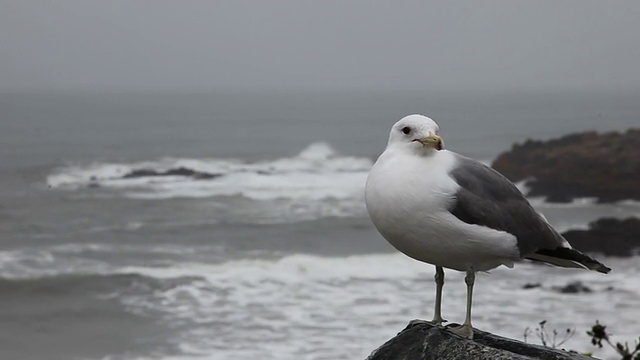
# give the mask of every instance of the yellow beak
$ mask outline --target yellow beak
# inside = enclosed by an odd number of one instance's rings
[[[442,137],[439,136],[434,134],[424,138],[415,139],[414,141],[417,141],[424,145],[422,146],[427,146],[435,148],[437,150],[443,150],[444,148],[444,143]]]

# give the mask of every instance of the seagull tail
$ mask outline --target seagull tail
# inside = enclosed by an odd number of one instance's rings
[[[574,249],[565,247],[559,247],[552,250],[550,249],[541,249],[530,255],[526,256],[527,259],[548,263],[560,267],[575,268],[579,268],[597,271],[603,273],[609,273],[611,269],[598,261]]]

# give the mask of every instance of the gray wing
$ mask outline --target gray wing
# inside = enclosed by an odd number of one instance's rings
[[[455,195],[455,202],[450,210],[452,214],[465,223],[481,225],[494,229],[508,232],[517,238],[517,243],[521,256],[525,257],[542,249],[556,249],[564,243],[564,239],[539,215],[513,183],[493,169],[476,161],[457,154],[457,166],[449,173],[461,187]]]

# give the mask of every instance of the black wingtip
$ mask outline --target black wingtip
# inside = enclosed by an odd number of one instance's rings
[[[595,260],[594,259],[592,264],[584,264],[591,270],[593,270],[604,274],[608,274],[611,270],[612,269],[599,262]]]
[[[552,250],[550,249],[540,249],[535,253],[548,257],[566,260],[577,263],[591,270],[606,274],[610,272],[611,268],[608,267],[596,260],[574,249],[562,247],[559,247]]]
[[[612,269],[608,267],[601,263],[598,263],[600,266],[596,271],[606,274],[608,274],[611,270]]]

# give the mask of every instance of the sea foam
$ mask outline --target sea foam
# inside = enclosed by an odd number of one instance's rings
[[[165,158],[154,161],[127,163],[96,163],[88,165],[70,165],[57,169],[47,177],[47,184],[52,188],[72,190],[82,188],[95,187],[122,190],[121,194],[129,197],[145,199],[163,199],[177,197],[204,197],[240,195],[255,200],[290,199],[303,199],[316,200],[330,198],[342,199],[355,197],[362,187],[372,163],[368,158],[338,155],[328,144],[320,142],[311,144],[296,156],[254,163],[249,163],[235,159],[187,159]],[[195,178],[187,176],[127,176],[136,171],[145,170],[161,172],[178,168],[183,168],[202,173],[211,174],[211,178]]]
[[[297,254],[271,259],[239,259],[215,263],[179,261],[162,265],[110,266],[106,268],[100,263],[84,263],[72,271],[90,279],[92,274],[117,277],[128,276],[145,286],[135,290],[113,288],[109,299],[118,301],[129,311],[138,315],[155,317],[174,332],[169,340],[186,354],[172,358],[228,359],[254,357],[266,359],[318,359],[365,358],[368,353],[401,330],[409,320],[416,318],[429,319],[433,310],[433,266],[410,259],[399,253],[331,257]],[[640,269],[637,259],[600,259],[616,270],[607,275],[587,271],[564,269],[521,263],[513,270],[498,268],[488,274],[482,273],[477,276],[474,304],[474,326],[520,340],[525,328],[546,319],[550,329],[576,328],[578,334],[565,347],[582,351],[591,350],[585,332],[596,319],[606,319],[620,339],[630,339],[637,335],[637,324],[625,320],[635,313],[640,286],[635,275]],[[443,310],[445,318],[460,323],[464,317],[465,299],[464,273],[446,270]],[[35,259],[40,262],[40,276],[49,277],[70,273],[68,268],[56,267],[56,259],[65,254],[72,256],[81,251],[109,251],[103,246],[78,247],[69,245],[50,249],[53,255],[22,253],[30,265]],[[580,280],[594,291],[583,294],[562,294],[553,289]],[[0,257],[1,262],[18,259],[20,254],[13,252]],[[541,282],[541,288],[523,289],[523,284]],[[170,247],[157,251],[176,252],[178,248]]]
[[[364,358],[368,353],[401,330],[409,320],[416,318],[428,319],[432,314],[434,288],[433,267],[407,258],[400,254],[374,254],[345,257],[323,257],[307,255],[294,255],[275,260],[240,260],[217,264],[178,264],[163,268],[127,267],[119,271],[164,279],[192,277],[200,279],[140,297],[130,297],[124,300],[126,305],[135,311],[161,313],[166,323],[185,324],[176,339],[184,351],[208,359],[227,359],[251,357],[270,359],[313,359]],[[533,327],[545,318],[549,329],[576,328],[578,335],[567,344],[567,348],[589,351],[589,341],[584,332],[597,319],[606,319],[616,326],[616,335],[627,339],[638,331],[635,325],[625,321],[621,307],[630,311],[638,293],[638,281],[628,275],[640,269],[626,260],[606,260],[619,271],[608,275],[520,263],[514,270],[499,268],[488,274],[479,274],[474,298],[474,326],[520,340],[526,326]],[[464,317],[465,291],[463,273],[447,270],[443,309],[445,318],[460,323]],[[593,293],[572,295],[559,293],[553,288],[574,281],[582,281],[593,289]],[[542,282],[543,287],[528,290],[521,287],[526,282]]]

